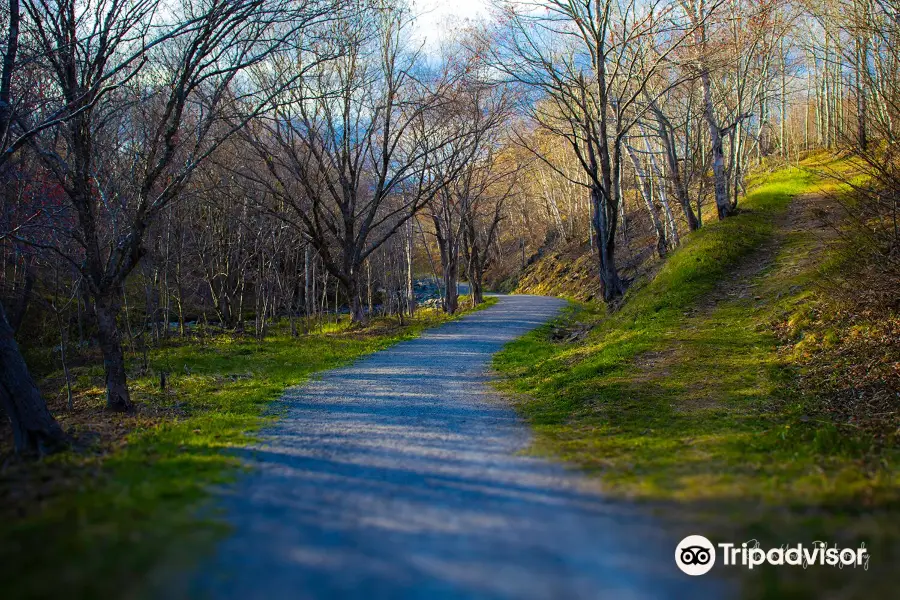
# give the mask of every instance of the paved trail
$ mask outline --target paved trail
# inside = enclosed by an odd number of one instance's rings
[[[486,383],[490,357],[506,343],[551,318],[563,304],[557,299],[513,295],[501,298],[497,306],[448,324],[287,392],[282,400],[288,412],[269,433],[267,444],[248,453],[255,471],[222,494],[220,501],[234,530],[189,584],[191,597],[248,599],[317,598],[533,598],[558,600],[572,598],[710,598],[724,593],[712,579],[683,576],[673,564],[675,540],[637,508],[603,500],[581,476],[549,461],[516,454],[529,443],[528,429]]]

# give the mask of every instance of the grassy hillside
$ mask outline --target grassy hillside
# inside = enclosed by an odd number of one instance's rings
[[[896,425],[875,429],[841,421],[829,412],[827,392],[820,386],[808,386],[810,347],[819,348],[825,326],[809,316],[822,314],[829,299],[827,282],[841,263],[842,244],[817,223],[816,214],[833,209],[831,193],[840,192],[813,173],[824,165],[810,162],[797,169],[786,169],[758,178],[737,217],[711,224],[688,237],[652,280],[632,289],[622,310],[609,316],[595,305],[574,304],[564,318],[508,346],[495,360],[496,368],[507,377],[501,386],[517,395],[519,407],[537,431],[536,451],[562,457],[598,475],[609,493],[667,507],[669,518],[677,514],[687,532],[707,532],[723,541],[756,538],[768,545],[814,540],[863,540],[872,551],[872,570],[887,573],[898,557],[897,503],[900,489]],[[865,582],[854,574],[819,570],[812,575],[781,570],[757,572],[747,596],[794,594],[813,597],[826,586],[836,586],[854,597]],[[896,346],[882,347],[884,365],[900,364]]]
[[[518,277],[514,293],[521,294],[547,295],[563,297],[571,300],[584,302],[593,300],[599,291],[599,278],[597,270],[598,262],[595,253],[588,243],[571,245],[565,248],[552,251],[534,262]]]

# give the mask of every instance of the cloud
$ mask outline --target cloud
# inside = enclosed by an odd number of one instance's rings
[[[439,42],[454,25],[469,20],[477,20],[486,19],[489,15],[488,0],[422,0],[415,3],[414,9],[417,14],[415,26],[415,35],[425,43],[425,50],[430,51],[436,48]]]

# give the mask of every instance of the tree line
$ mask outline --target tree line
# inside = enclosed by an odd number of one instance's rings
[[[11,0],[4,4],[0,85],[0,177],[4,178],[0,219],[0,405],[12,425],[18,450],[46,452],[66,442],[22,359],[16,337],[58,348],[64,369],[66,349],[95,345],[102,355],[108,408],[132,411],[125,357],[171,336],[190,336],[199,326],[265,337],[273,321],[286,318],[297,336],[315,320],[346,311],[356,324],[379,312],[404,318],[415,311],[417,279],[424,273],[438,282],[444,311],[458,310],[457,282],[466,279],[478,304],[487,286],[516,274],[550,244],[587,243],[596,255],[601,298],[614,307],[631,283],[627,266],[651,253],[662,259],[708,219],[725,219],[739,211],[747,173],[766,160],[790,161],[818,147],[846,148],[862,159],[881,186],[868,195],[867,211],[879,217],[878,244],[897,244],[898,5],[895,0],[577,0],[497,0],[489,23],[456,23],[436,47],[417,42],[414,13],[402,3],[376,0]]]

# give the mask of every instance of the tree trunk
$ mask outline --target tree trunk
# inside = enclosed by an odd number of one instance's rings
[[[444,310],[449,314],[454,314],[458,309],[458,263],[454,262],[444,272],[445,299],[444,304]]]
[[[454,314],[458,308],[458,291],[457,287],[459,268],[459,240],[453,229],[452,221],[448,218],[446,224],[439,218],[435,216],[433,220],[435,227],[435,234],[440,252],[443,284],[443,297],[442,302],[443,310],[449,314]]]
[[[780,101],[780,149],[782,158],[787,159],[788,154],[787,137],[787,105],[788,101],[787,94],[787,57],[785,49],[785,41],[782,37],[780,44],[781,71],[780,76],[781,80]]]
[[[614,251],[608,245],[604,245],[601,254],[605,255],[605,260],[601,259],[600,273],[601,285],[601,291],[605,302],[610,303],[621,297],[624,293],[625,289],[624,283],[618,275],[614,260]]]
[[[856,44],[857,48],[856,82],[857,120],[857,143],[860,149],[864,152],[868,150],[868,142],[866,126],[867,111],[867,107],[864,76],[863,72],[867,64],[867,53],[866,45],[863,40],[857,38]]]
[[[472,297],[472,303],[474,307],[484,302],[483,293],[483,284],[482,280],[483,276],[478,276],[477,273],[475,277],[470,278],[470,286]]]
[[[592,197],[594,217],[594,231],[596,246],[599,254],[600,262],[599,274],[601,282],[601,293],[605,302],[610,302],[623,295],[625,290],[624,282],[619,278],[615,261],[615,245],[614,235],[610,235],[607,223],[606,209],[602,200],[602,191],[594,186],[592,190]]]
[[[311,315],[314,301],[314,292],[311,287],[312,283],[310,245],[306,243],[304,250],[304,295],[303,299],[304,309],[304,315],[307,321],[304,327],[308,327],[308,320]]]
[[[351,323],[358,324],[363,324],[366,320],[366,315],[359,284],[357,271],[351,274],[348,283],[344,285],[349,300],[350,308]],[[336,315],[338,310],[337,293],[337,288],[335,296],[336,298],[335,307]]]
[[[648,174],[645,171],[634,149],[630,146],[625,147],[632,161],[636,176],[638,180],[640,192],[651,219],[656,234],[657,246],[657,253],[660,258],[665,258],[668,246],[665,229],[658,208],[653,201],[652,191]]]
[[[701,75],[704,94],[704,116],[707,123],[711,139],[712,163],[716,206],[719,219],[722,220],[731,214],[732,206],[729,200],[727,175],[725,165],[724,150],[722,136],[716,117],[713,103],[710,76],[708,70],[704,69]]]
[[[670,129],[660,109],[655,108],[655,102],[651,106],[657,117],[657,131],[663,147],[668,174],[678,201],[682,208],[690,231],[695,231],[700,227],[700,223],[692,208],[687,187],[683,180],[678,162],[677,148]]]
[[[710,73],[704,54],[707,49],[707,33],[703,3],[696,3],[696,13],[690,15],[695,29],[694,35],[701,52],[699,59],[700,77],[703,95],[703,114],[709,130],[711,145],[711,162],[713,170],[715,198],[719,220],[723,219],[730,215],[732,208],[728,195],[727,182],[722,135],[716,116],[712,93],[712,85]]]
[[[645,148],[648,153],[648,159],[652,172],[660,183],[657,187],[659,200],[664,212],[669,232],[667,235],[667,240],[670,248],[675,249],[679,244],[679,236],[677,224],[668,199],[668,194],[665,177],[657,162],[655,154],[651,145],[649,137],[645,137]]]
[[[63,369],[66,384],[67,396],[67,409],[71,412],[74,408],[71,382],[71,378],[68,366],[66,351],[67,340],[68,336],[67,331],[68,327],[64,323],[61,309],[53,302],[51,306],[55,316],[60,334],[60,351],[61,365]]]
[[[413,236],[414,234],[411,221],[407,221],[405,241],[406,241],[406,297],[408,313],[412,317],[415,311],[416,305],[413,277]]]
[[[454,314],[458,309],[458,293],[459,249],[455,245],[453,240],[438,234],[439,247],[441,251],[442,272],[444,292],[443,299],[443,310],[449,314]]]
[[[24,284],[21,293],[12,309],[8,318],[8,322],[14,332],[18,332],[24,319],[31,297],[35,280],[35,276],[33,271],[27,264],[24,268]]]
[[[95,306],[97,317],[99,340],[104,362],[104,366],[106,374],[107,400],[107,409],[118,412],[130,412],[134,409],[127,386],[125,363],[120,336],[116,320],[119,310],[118,301],[114,298],[101,297],[96,299]]]
[[[13,335],[13,331],[8,322],[2,304],[0,304],[0,407],[12,425],[16,453],[36,452],[41,455],[62,449],[67,444],[67,437],[49,411],[30,374]]]
[[[467,225],[467,240],[466,245],[467,249],[467,274],[470,286],[473,307],[483,303],[483,290],[484,268],[485,266],[484,257],[478,247],[474,227],[470,221]]]

